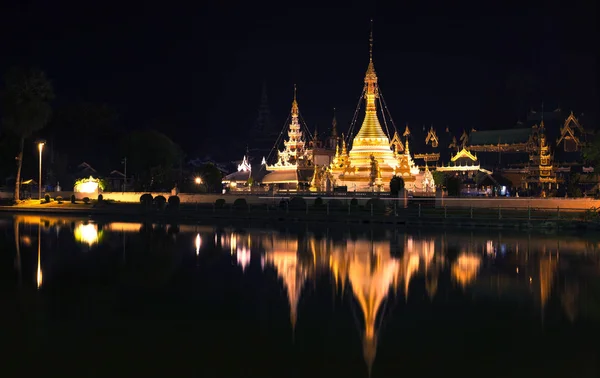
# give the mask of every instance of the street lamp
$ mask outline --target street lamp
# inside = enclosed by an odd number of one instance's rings
[[[42,187],[42,156],[43,148],[45,144],[45,142],[41,141],[39,143],[38,141],[39,157],[39,183],[38,181],[39,197],[38,197],[41,201]]]
[[[202,184],[202,178],[200,177],[196,177],[195,179],[195,183],[198,185]]]

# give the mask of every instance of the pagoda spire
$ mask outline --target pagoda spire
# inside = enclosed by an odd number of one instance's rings
[[[333,115],[332,126],[331,137],[333,138],[337,138],[337,123],[336,114],[336,110],[337,109],[333,108]]]
[[[372,58],[373,42],[373,19],[371,19],[370,22],[370,29],[369,48],[369,61],[372,62]]]
[[[292,117],[298,117],[299,111],[299,109],[297,99],[297,88],[295,83],[294,86],[294,94],[293,98],[292,107],[291,114],[292,112]]]

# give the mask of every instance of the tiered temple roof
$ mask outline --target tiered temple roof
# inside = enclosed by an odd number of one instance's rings
[[[285,150],[279,151],[276,163],[271,165],[267,165],[266,169],[270,172],[263,179],[263,183],[268,184],[297,184],[300,180],[298,169],[305,165],[307,161],[304,136],[299,121],[299,108],[296,96],[296,88],[294,85],[294,96],[291,111],[291,121],[288,132],[288,139],[284,141]]]

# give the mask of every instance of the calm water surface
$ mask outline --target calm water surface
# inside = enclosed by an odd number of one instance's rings
[[[365,227],[357,229],[316,227],[297,225],[267,227],[146,224],[32,216],[0,218],[0,302],[3,376],[67,376],[86,377],[131,376],[184,377],[442,377],[599,377],[600,344],[600,238],[592,236],[564,236],[481,231],[457,233],[433,230],[409,231]]]

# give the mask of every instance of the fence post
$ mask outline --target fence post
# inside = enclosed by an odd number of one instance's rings
[[[250,211],[251,205],[252,204],[248,204],[248,213],[252,212]]]
[[[348,203],[348,214],[352,213],[351,212],[351,205],[349,201]]]
[[[289,212],[289,202],[286,201],[286,214],[290,213]]]
[[[560,208],[558,205],[557,210],[557,220],[560,220]]]
[[[195,205],[196,209],[196,212],[198,212],[198,201],[196,201],[196,207]]]
[[[528,207],[528,220],[531,220],[531,208],[529,204]]]
[[[373,203],[371,202],[370,208],[371,216],[373,216]]]
[[[473,208],[474,207],[470,206],[470,217],[472,220],[473,216]]]
[[[394,215],[396,216],[398,215],[397,210],[397,201],[394,201]]]
[[[216,205],[214,202],[212,205],[213,209],[213,213],[217,212],[216,211]]]
[[[327,203],[327,207],[326,205],[327,209],[327,215],[329,215],[329,200]]]
[[[447,218],[447,207],[448,206],[444,205],[444,218]]]
[[[421,203],[418,203],[418,216],[420,219],[421,215]]]
[[[306,214],[308,214],[308,202],[306,202]]]
[[[498,209],[498,219],[501,219],[502,218],[501,211],[501,207],[499,204]]]
[[[267,202],[266,207],[267,213],[269,213],[269,205]]]

